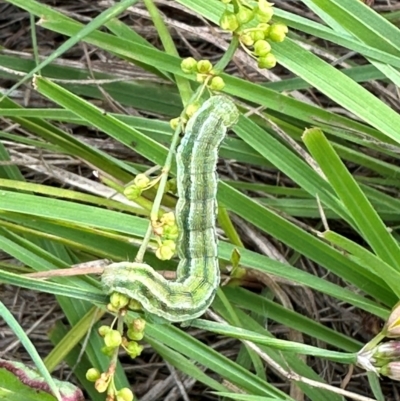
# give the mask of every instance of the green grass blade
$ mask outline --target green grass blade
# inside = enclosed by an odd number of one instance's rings
[[[349,256],[356,260],[358,264],[364,268],[369,270],[375,274],[376,273],[385,280],[385,281],[395,294],[400,298],[400,289],[397,283],[400,282],[400,273],[391,266],[361,246],[354,242],[338,234],[331,231],[327,231],[321,235],[329,241],[342,248],[352,256]]]
[[[379,257],[400,272],[400,248],[398,244],[391,235],[374,209],[354,179],[340,160],[338,156],[321,131],[317,129],[310,129],[305,132],[303,138],[306,145],[324,172],[328,180],[347,209],[352,216],[364,238]]]
[[[77,34],[66,41],[44,61],[42,62],[26,75],[16,84],[11,87],[2,97],[6,97],[16,89],[23,83],[32,78],[35,74],[39,73],[41,69],[49,64],[89,34],[103,25],[109,20],[118,15],[137,2],[139,0],[121,0],[121,2],[115,4],[94,19],[89,23],[79,32]],[[44,17],[43,14],[47,14],[51,13],[51,8],[32,1],[16,0],[9,0],[10,3],[22,8],[27,7],[27,9],[31,14],[40,16],[43,10],[42,19]]]
[[[50,387],[53,393],[57,398],[58,401],[62,400],[58,389],[45,365],[42,360],[36,349],[25,332],[13,316],[8,310],[0,300],[0,315],[8,325],[13,331],[32,359],[40,373]]]
[[[257,344],[265,345],[273,348],[279,350],[301,354],[317,356],[342,363],[346,363],[350,364],[355,363],[357,358],[356,353],[352,354],[332,351],[328,351],[324,349],[290,341],[282,340],[262,335],[239,327],[200,319],[197,319],[190,324],[195,327],[242,340],[247,340]]]
[[[169,347],[196,361],[206,367],[212,370],[244,390],[254,394],[268,396],[272,395],[289,401],[291,398],[275,387],[259,378],[252,373],[238,365],[221,354],[189,335],[171,325],[165,326],[150,324],[146,326],[146,332],[145,339],[149,341],[153,338],[168,344]]]
[[[289,310],[273,301],[244,289],[230,286],[224,286],[224,292],[231,303],[250,311],[259,315],[264,319],[270,319],[293,329],[322,341],[333,346],[348,352],[357,352],[363,345],[354,339],[337,332],[311,319],[304,316],[297,312]]]

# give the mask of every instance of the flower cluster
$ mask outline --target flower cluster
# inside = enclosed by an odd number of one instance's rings
[[[357,358],[358,365],[368,370],[388,377],[394,380],[400,381],[400,341],[397,340],[400,339],[400,302],[393,309],[386,323],[379,334],[359,351]],[[385,338],[398,339],[394,341],[381,342],[380,341]]]
[[[130,200],[134,200],[141,196],[142,192],[148,189],[153,185],[151,181],[147,175],[143,174],[138,174],[134,179],[131,185],[127,186],[124,191],[124,195]]]
[[[176,247],[176,240],[178,237],[178,228],[175,222],[175,215],[170,211],[169,213],[164,213],[158,221],[152,223],[153,229],[158,245],[156,252],[157,257],[162,260],[168,260],[172,258],[175,253]],[[141,196],[142,192],[152,187],[157,188],[159,181],[159,177],[152,180],[144,174],[138,174],[133,181],[133,183],[124,189],[124,194],[129,200],[134,200]],[[167,182],[165,192],[170,191],[176,185],[172,180]],[[113,311],[121,309],[121,307],[116,307]]]
[[[274,13],[273,4],[265,0],[258,0],[257,5],[253,8],[242,0],[222,0],[224,4],[233,3],[234,12],[226,9],[220,19],[220,25],[222,29],[233,32],[239,36],[239,40],[242,47],[249,55],[257,60],[259,68],[273,68],[276,64],[276,59],[272,52],[272,48],[270,42],[281,42],[285,39],[288,32],[288,28],[285,24],[279,23],[270,23]],[[246,28],[242,26],[254,20],[258,22],[257,27]]]
[[[273,15],[273,3],[270,3],[266,0],[258,0],[257,6],[253,7],[242,0],[221,0],[225,4],[232,3],[234,11],[231,11],[227,8],[222,15],[219,22],[222,29],[233,32],[236,32],[244,25],[255,19],[260,22],[269,22]]]
[[[273,68],[276,64],[276,58],[272,52],[270,41],[276,42],[280,42],[284,40],[288,30],[286,25],[278,23],[273,24],[263,23],[259,23],[256,27],[243,30],[239,38],[241,44],[243,48],[249,55],[257,60],[258,66],[260,68],[264,68],[268,69]]]
[[[133,320],[128,327],[125,335],[122,335],[120,331],[116,330],[109,326],[104,325],[99,328],[98,331],[104,342],[101,352],[108,356],[112,356],[118,351],[119,347],[123,348],[131,358],[135,358],[141,354],[144,347],[137,342],[144,338],[145,320],[139,318]],[[124,401],[132,401],[134,398],[132,391],[128,388],[124,388],[117,390],[114,383],[114,370],[111,366],[106,372],[101,373],[98,369],[92,368],[86,372],[86,376],[87,380],[95,383],[95,388],[99,393],[103,393],[107,391],[107,400]]]
[[[178,228],[175,219],[174,213],[171,212],[163,214],[158,224],[154,229],[155,233],[159,236],[157,237],[158,243],[158,247],[156,251],[156,256],[161,260],[168,260],[172,258],[175,253],[176,249],[176,241],[178,237]]]
[[[196,75],[196,80],[200,83],[204,83],[210,90],[215,91],[220,91],[224,88],[225,84],[223,80],[217,73],[214,69],[212,63],[208,60],[204,59],[197,61],[192,57],[189,57],[184,59],[181,63],[181,68],[184,73],[188,74],[195,73]],[[187,109],[186,111],[187,115],[188,113]]]

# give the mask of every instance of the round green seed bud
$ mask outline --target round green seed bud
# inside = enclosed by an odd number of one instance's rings
[[[110,297],[110,303],[114,308],[118,310],[123,308],[128,305],[129,301],[129,297],[123,294],[117,292],[113,292]],[[109,333],[110,332],[106,333],[109,334]]]
[[[191,73],[195,72],[197,67],[197,62],[193,57],[189,57],[184,59],[183,59],[181,63],[181,68],[183,72],[188,74]]]
[[[175,253],[176,245],[173,241],[169,240],[165,240],[162,244],[156,251],[156,257],[160,259],[161,260],[171,260]]]
[[[169,123],[170,123],[170,127],[174,130],[176,130],[179,124],[180,120],[180,118],[178,117],[171,119]]]
[[[138,332],[142,332],[145,330],[146,324],[146,320],[145,320],[141,318],[137,318],[132,321],[132,329]]]
[[[144,333],[142,332],[138,332],[132,329],[128,329],[127,333],[127,337],[131,340],[135,341],[139,341],[143,339],[144,335]]]
[[[205,59],[201,60],[197,63],[197,72],[201,74],[208,74],[212,69],[212,63],[208,60],[203,60]]]
[[[116,395],[116,401],[133,401],[134,397],[133,392],[128,388],[123,388],[117,392]]]
[[[271,3],[269,3],[264,0],[259,0],[258,6],[256,6],[254,10],[256,18],[262,23],[266,23],[270,21],[274,13],[274,11],[271,5],[267,5]]]
[[[260,23],[257,25],[257,29],[263,32],[264,36],[264,38],[268,37],[270,26],[270,24],[266,23]]]
[[[200,104],[197,102],[193,102],[195,103],[192,103],[187,106],[185,111],[188,118],[192,117],[195,113],[200,107]]]
[[[244,45],[248,47],[252,46],[254,43],[254,41],[251,34],[249,33],[242,33],[244,34],[240,35],[240,42]]]
[[[173,226],[176,224],[176,221],[174,212],[169,212],[165,213],[161,216],[160,221],[161,223],[166,225]]]
[[[133,181],[136,186],[141,189],[145,189],[148,185],[150,183],[150,179],[144,174],[138,174],[134,179],[134,181]]]
[[[207,78],[207,75],[198,73],[196,76],[196,80],[197,82],[202,84],[203,83],[204,83]]]
[[[110,326],[104,325],[103,325],[99,327],[98,331],[99,335],[103,337],[111,330],[112,330]]]
[[[275,67],[275,66],[277,62],[276,58],[272,53],[268,53],[268,54],[258,59],[258,67],[261,68],[271,69],[271,68]]]
[[[225,87],[225,83],[223,79],[219,76],[216,76],[212,78],[209,85],[208,85],[211,90],[216,91],[220,91]]]
[[[224,30],[226,30],[232,32],[236,30],[239,26],[239,23],[237,19],[236,15],[226,10],[222,15],[219,22],[220,27]]]
[[[160,225],[158,225],[153,227],[153,231],[154,235],[158,236],[159,237],[163,236],[164,232],[164,226]]]
[[[265,35],[263,31],[261,30],[256,30],[251,32],[250,33],[250,34],[254,42],[258,41],[259,40],[263,40],[265,39]]]
[[[142,346],[137,343],[138,342],[132,341],[128,343],[126,347],[126,350],[128,354],[131,358],[134,358],[140,355],[143,350],[143,346]]]
[[[118,313],[118,310],[115,309],[111,304],[112,303],[108,303],[106,307],[109,312],[114,313]]]
[[[114,348],[119,347],[122,341],[122,337],[119,331],[115,330],[110,330],[104,337],[104,342],[107,347]]]
[[[131,299],[129,303],[128,308],[135,311],[141,311],[143,309],[141,303],[138,301],[134,299]]]
[[[254,54],[260,57],[266,56],[271,50],[271,45],[265,40],[258,40],[254,45]]]
[[[258,13],[261,14],[272,17],[273,13],[273,3],[269,3],[268,1],[264,0],[258,0]]]
[[[97,392],[102,393],[103,393],[108,389],[109,383],[108,381],[103,379],[104,378],[100,378],[95,382],[95,386],[94,386]]]
[[[86,375],[86,379],[91,382],[94,382],[99,379],[101,374],[99,370],[95,368],[91,368],[87,370]]]
[[[263,14],[256,13],[257,20],[263,23],[266,23],[270,21],[272,17],[272,14],[271,16],[267,16]]]
[[[253,10],[248,8],[244,6],[239,6],[239,10],[236,14],[236,18],[238,22],[239,25],[242,25],[248,23],[253,17]]]
[[[288,27],[284,24],[277,23],[272,25],[271,24],[268,34],[268,36],[272,41],[277,42],[281,42],[285,39],[288,32]]]
[[[109,357],[111,357],[113,355],[115,348],[116,347],[110,347],[104,346],[101,348],[101,352],[105,355]]]
[[[124,193],[123,191],[125,197],[130,200],[134,200],[141,196],[142,192],[142,189],[137,187],[136,185],[131,185],[124,189]]]
[[[170,240],[165,240],[163,243],[164,246],[168,246],[169,247],[175,251],[176,247],[176,245],[174,241]]]
[[[175,241],[179,236],[179,230],[176,224],[173,226],[168,226],[164,227],[163,238],[166,240],[171,240]]]

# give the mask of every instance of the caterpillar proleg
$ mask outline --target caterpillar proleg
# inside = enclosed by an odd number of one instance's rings
[[[144,310],[172,322],[178,322],[197,318],[207,310],[213,300],[220,281],[220,275],[218,261],[217,238],[215,227],[216,222],[217,204],[216,200],[218,180],[216,169],[219,148],[229,128],[237,122],[239,114],[235,104],[228,98],[218,95],[207,100],[188,121],[183,137],[176,153],[178,201],[176,207],[176,221],[179,229],[178,248],[179,262],[175,281],[168,281],[148,264],[123,262],[112,264],[106,267],[101,279],[106,293],[119,292],[140,302]]]

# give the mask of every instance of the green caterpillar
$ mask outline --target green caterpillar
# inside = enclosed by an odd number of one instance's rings
[[[239,115],[237,108],[231,100],[220,95],[209,98],[189,120],[176,154],[177,170],[177,188],[179,198],[176,207],[176,221],[179,229],[178,248],[179,262],[175,281],[168,281],[148,264],[123,262],[112,264],[105,268],[101,279],[106,293],[119,292],[140,302],[144,310],[172,322],[191,320],[200,316],[207,310],[213,300],[220,281],[220,274],[218,261],[217,238],[215,226],[217,210],[216,198],[218,181],[216,166],[218,159],[218,151],[228,129],[237,122]]]

